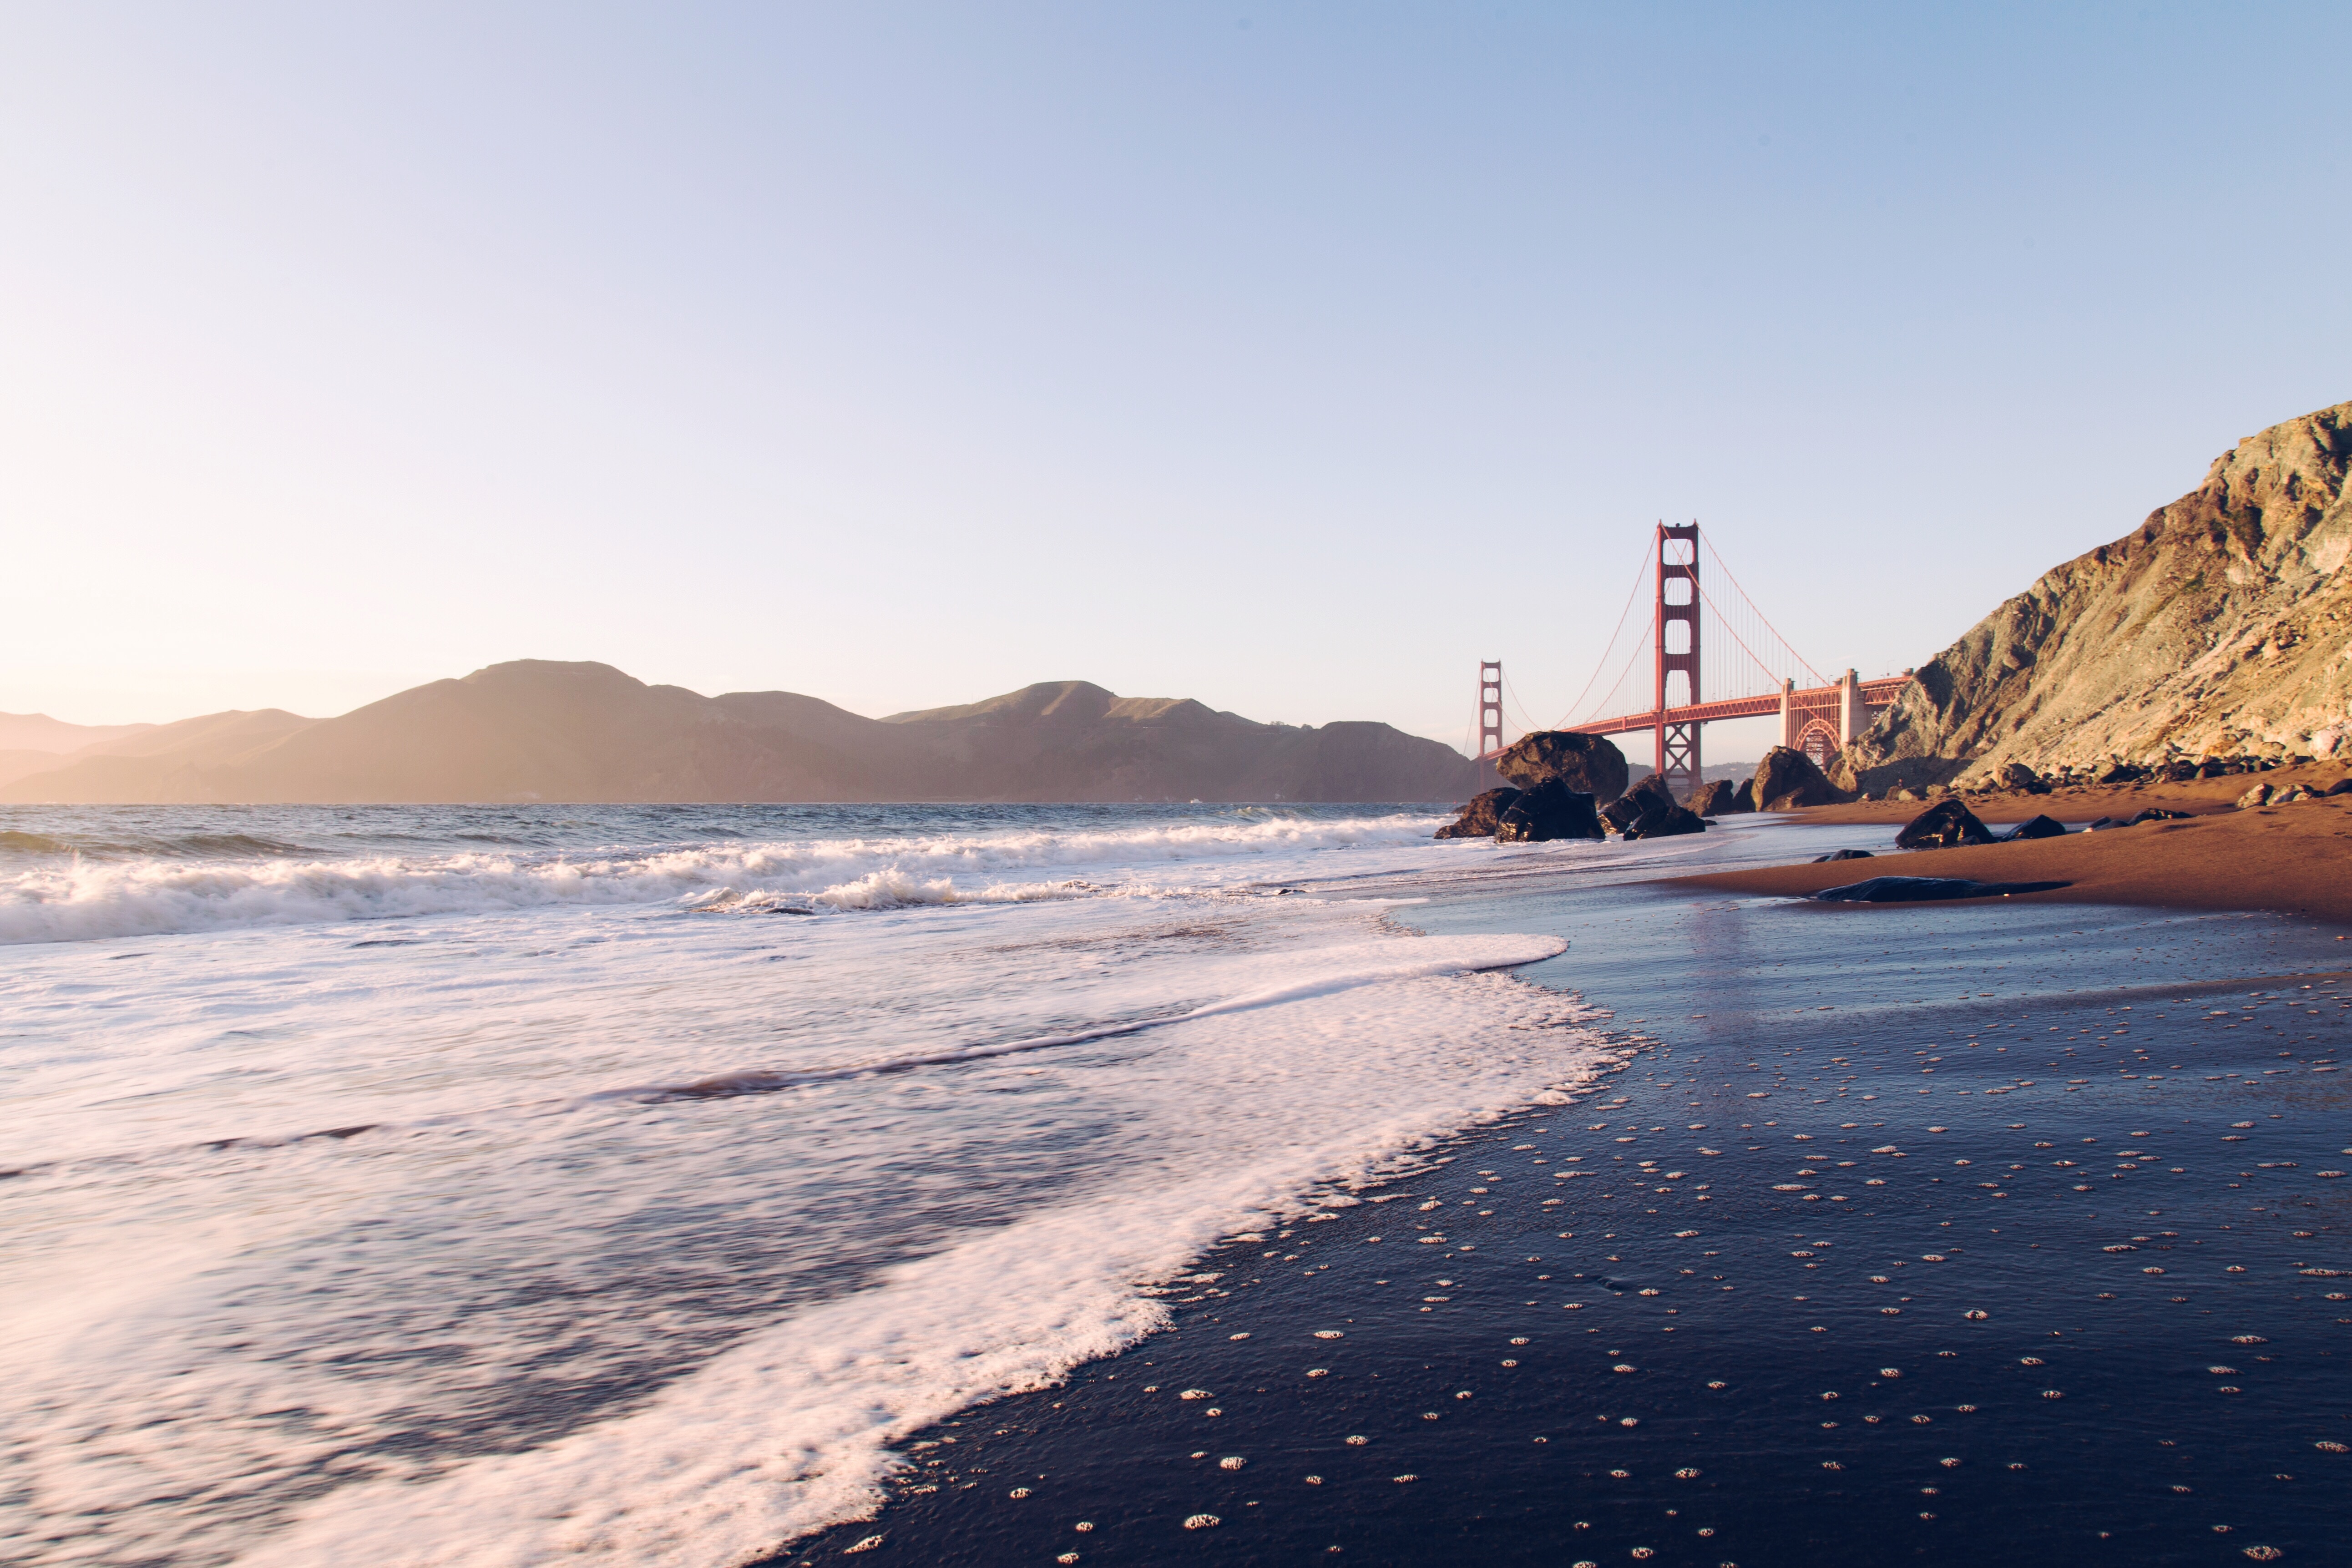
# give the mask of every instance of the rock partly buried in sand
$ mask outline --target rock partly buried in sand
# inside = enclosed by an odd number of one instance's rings
[[[2150,807],[2128,818],[2103,817],[2089,825],[2085,831],[2103,831],[2137,826],[2150,822],[2189,819],[2192,814]]]
[[[1747,805],[1741,802],[1738,789],[1727,779],[1700,784],[1685,804],[1692,811],[1701,816],[1714,816],[1752,810],[1752,797]]]
[[[1791,747],[1775,746],[1766,752],[1750,782],[1752,797],[1760,810],[1780,811],[1841,803],[1844,798],[1804,752]]]
[[[1438,829],[1433,837],[1438,839],[1466,838],[1489,838],[1496,833],[1502,815],[1522,795],[1520,790],[1509,785],[1481,793],[1467,803],[1457,820]]]
[[[1597,839],[1605,837],[1591,794],[1573,789],[1556,777],[1520,793],[1502,814],[1494,835],[1497,842],[1542,842],[1563,839]]]
[[[1573,790],[1590,794],[1601,804],[1613,801],[1625,792],[1630,772],[1622,752],[1606,738],[1572,731],[1555,731],[1530,732],[1499,753],[1495,761],[1499,775],[1524,790],[1556,778]]]
[[[1963,879],[1883,876],[1843,887],[1828,889],[1811,895],[1813,901],[1878,903],[1964,900],[2034,892],[2069,886],[2063,881],[1984,883]]]
[[[1707,828],[1705,820],[1686,807],[1669,803],[1662,805],[1654,804],[1622,832],[1627,841],[1702,833]],[[1637,793],[1633,798],[1654,799]]]
[[[2067,831],[2062,823],[2045,814],[2036,816],[1999,837],[2001,842],[2035,840],[2064,836]]]
[[[1915,849],[1989,844],[1995,841],[1994,837],[1980,820],[1958,798],[1946,799],[1915,818],[1899,832],[1895,841],[1898,848]]]
[[[1814,858],[1812,863],[1821,864],[1874,858],[1873,852],[1852,848],[1843,848]]]

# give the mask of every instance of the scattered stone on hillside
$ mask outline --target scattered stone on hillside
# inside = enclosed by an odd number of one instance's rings
[[[1814,858],[1813,863],[1821,864],[1874,858],[1871,851],[1851,848],[1844,848]]]
[[[1701,784],[1685,803],[1691,811],[1703,817],[1721,816],[1752,808],[1739,804],[1738,788],[1727,780],[1717,780]]]
[[[1433,836],[1437,839],[1493,837],[1497,828],[1501,816],[1521,795],[1521,790],[1509,786],[1503,786],[1481,793],[1466,804],[1457,820],[1440,827]]]
[[[1685,807],[1668,802],[1662,805],[1653,804],[1632,824],[1622,831],[1626,841],[1702,833],[1707,828],[1705,820]]]
[[[1542,842],[1570,838],[1597,839],[1605,837],[1591,793],[1571,789],[1562,779],[1551,778],[1522,792],[1501,814],[1494,835],[1498,843]]]
[[[1876,903],[1922,901],[1985,898],[2053,889],[2071,885],[2063,881],[1988,883],[1961,879],[1892,876],[1882,876],[1843,887],[1828,889],[1810,896],[1817,901]]]
[[[1916,849],[1989,844],[1996,840],[1984,824],[1958,799],[1946,799],[1915,818],[1899,832],[1895,841],[1898,848]]]
[[[2272,785],[2258,784],[2250,788],[2238,797],[2233,804],[2237,809],[2248,809],[2261,806],[2269,803],[2272,793]]]
[[[2048,794],[2052,786],[2031,768],[2020,763],[2011,762],[2002,764],[1997,773],[2000,783],[2009,789],[2033,794]]]
[[[1496,758],[1496,770],[1503,778],[1526,790],[1553,778],[1562,781],[1570,789],[1592,795],[1599,803],[1612,802],[1625,792],[1630,772],[1622,752],[1606,738],[1563,731],[1535,731],[1520,738]]]
[[[1764,754],[1751,781],[1754,798],[1764,811],[1782,811],[1839,803],[1844,798],[1804,752],[1794,748],[1776,745]]]
[[[1923,666],[1892,705],[1837,758],[1832,779],[1846,790],[1948,781],[1996,753],[2048,774],[2063,770],[2106,784],[2179,778],[2185,762],[2202,778],[2258,770],[2294,755],[2339,756],[2352,742],[2352,662],[2341,657],[2352,598],[2352,402],[2285,421],[2244,440],[2215,460],[2200,488],[2150,514],[2137,531],[2052,569]]]
[[[2067,831],[2062,823],[2046,815],[2038,815],[1999,837],[2001,842],[2035,840],[2065,836]]]

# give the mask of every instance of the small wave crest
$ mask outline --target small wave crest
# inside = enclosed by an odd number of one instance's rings
[[[1401,846],[1426,839],[1430,818],[1399,815],[1339,820],[1272,817],[1180,821],[1089,830],[1041,828],[894,838],[852,837],[756,842],[709,842],[575,855],[499,852],[322,858],[256,840],[241,859],[148,854],[118,859],[47,853],[32,866],[0,869],[0,945],[370,919],[499,912],[554,906],[670,905],[682,910],[714,913],[806,913],[879,910],[965,902],[1024,902],[1138,890],[1135,867],[1237,859],[1243,868],[1270,857],[1361,846]],[[1094,873],[1085,879],[1036,874],[1083,867]]]

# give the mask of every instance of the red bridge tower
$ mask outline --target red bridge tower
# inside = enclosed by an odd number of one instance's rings
[[[1502,663],[1482,660],[1479,688],[1477,758],[1483,762],[1489,761],[1503,749]]]
[[[1700,723],[1670,721],[1669,710],[1700,704],[1700,612],[1698,592],[1698,528],[1696,522],[1685,528],[1661,524],[1656,527],[1656,675],[1654,738],[1656,768],[1676,800],[1687,799],[1702,780]],[[1678,674],[1684,678],[1678,689],[1672,678]]]

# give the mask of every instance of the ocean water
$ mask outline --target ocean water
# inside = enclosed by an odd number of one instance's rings
[[[1573,1001],[1507,973],[1562,952],[1551,934],[1416,934],[1402,918],[1421,886],[1586,866],[1614,874],[1670,847],[1433,845],[1434,807],[501,807],[10,808],[0,826],[0,1555],[22,1563],[731,1564],[873,1507],[898,1439],[974,1402],[1039,1385],[1162,1324],[1171,1297],[1218,1289],[1186,1269],[1223,1235],[1353,1203],[1352,1188],[1456,1131],[1576,1086],[1620,1058]]]

